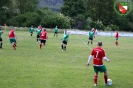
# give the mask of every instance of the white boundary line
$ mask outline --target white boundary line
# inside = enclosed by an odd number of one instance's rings
[[[78,37],[89,49],[92,50],[85,42],[86,41],[84,41]]]

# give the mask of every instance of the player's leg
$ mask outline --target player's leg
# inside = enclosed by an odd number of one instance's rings
[[[0,47],[2,50],[2,44],[3,42],[1,36],[0,38]]]
[[[56,34],[56,38],[58,35],[58,31]]]
[[[55,36],[55,31],[54,33],[54,38]]]
[[[95,72],[94,77],[94,86],[97,86],[99,84],[97,83],[98,77],[98,66],[93,66]]]
[[[40,49],[41,49],[43,44],[43,40],[40,40]]]
[[[67,43],[68,42],[64,41],[63,48],[63,50],[66,50],[66,47]]]
[[[118,45],[119,45],[118,42],[118,38],[116,38],[116,40],[115,44]]]
[[[88,40],[88,44],[86,45],[89,45],[90,41],[90,37]]]
[[[10,43],[11,43],[14,50],[16,49],[14,45],[13,39],[11,39],[13,38],[9,39]]]
[[[62,52],[63,50],[63,40],[61,44]]]
[[[108,75],[107,70],[105,65],[101,66],[100,67],[100,72],[104,72],[104,79],[105,85],[109,86],[108,85],[107,80],[108,79]]]
[[[33,33],[34,32],[31,32],[31,37]]]
[[[91,45],[93,42],[93,38],[91,38]]]

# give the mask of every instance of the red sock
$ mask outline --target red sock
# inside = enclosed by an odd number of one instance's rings
[[[98,75],[95,74],[94,77],[94,83],[97,84]]]
[[[42,46],[42,45],[41,43],[40,46],[40,50]]]
[[[114,43],[117,45],[117,42]]]
[[[107,75],[104,74],[104,78],[106,85],[107,83],[107,79],[108,79]]]
[[[13,44],[12,46],[14,49],[15,51],[16,49],[14,45]]]

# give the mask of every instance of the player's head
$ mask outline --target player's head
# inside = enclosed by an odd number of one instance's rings
[[[91,31],[92,29],[92,31],[96,29],[92,28]]]
[[[102,46],[102,42],[100,40],[97,45],[100,46]]]
[[[11,30],[15,30],[15,28],[13,26]]]
[[[42,29],[45,31],[46,31],[46,28]]]

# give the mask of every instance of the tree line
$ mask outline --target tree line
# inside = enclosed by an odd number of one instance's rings
[[[133,31],[133,11],[132,11],[126,16],[121,16],[117,14],[114,10],[114,2],[117,0],[108,0],[110,1],[104,0],[63,0],[63,5],[58,12],[56,11],[50,10],[48,7],[38,8],[39,2],[39,0],[1,0],[0,3],[0,24],[2,25],[5,23],[10,26],[24,26],[28,27],[32,25],[36,26],[41,25],[44,27],[51,28],[57,26],[60,28],[73,28],[86,30],[90,30],[92,27],[101,30],[112,31],[116,30],[125,31]],[[53,3],[52,1],[48,0],[45,1],[49,1]],[[59,0],[60,2],[62,1],[60,0]]]

